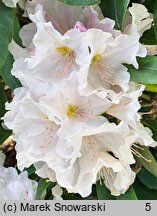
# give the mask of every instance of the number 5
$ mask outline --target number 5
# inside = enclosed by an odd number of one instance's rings
[[[146,211],[150,211],[151,209],[151,203],[146,203],[145,208]]]

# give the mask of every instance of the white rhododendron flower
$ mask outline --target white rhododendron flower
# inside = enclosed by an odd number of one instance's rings
[[[0,194],[0,200],[34,200],[36,195],[37,186],[37,182],[35,181],[31,181],[29,178],[28,180],[28,175],[26,171],[19,174],[17,172],[15,168],[10,167],[8,168],[0,167],[0,189],[1,187]]]
[[[114,104],[105,112],[108,114],[115,117],[120,120],[125,122],[130,126],[133,128],[136,128],[137,126],[137,122],[140,122],[141,116],[138,112],[138,111],[141,107],[141,106],[138,100],[139,98],[142,94],[145,88],[145,86],[137,83],[129,82],[129,88],[127,92],[121,95],[120,100],[118,104]]]
[[[56,180],[55,174],[54,170],[53,170],[48,167],[46,162],[40,161],[38,163],[37,161],[34,165],[35,169],[36,169],[35,173],[39,176],[43,178],[46,178],[53,182],[57,181]]]
[[[16,7],[16,5],[19,0],[2,0],[2,1],[7,7],[11,7],[12,8]]]
[[[137,26],[137,30],[139,33],[141,37],[145,31],[151,28],[151,27],[153,20],[153,16],[150,14],[145,6],[141,4],[134,3],[133,2],[132,7],[129,8],[129,11],[132,17],[132,25],[135,25],[131,28],[136,28]]]
[[[60,124],[59,134],[64,133],[70,136],[72,135],[73,136],[80,132],[80,131],[84,130],[92,125],[92,127],[96,127],[103,122],[103,117],[98,115],[103,113],[111,106],[111,102],[110,101],[106,99],[102,99],[94,95],[88,97],[82,96],[79,94],[78,89],[78,81],[76,75],[73,73],[68,80],[65,81],[63,85],[60,89],[58,89],[56,93],[50,93],[46,96],[41,97],[40,101],[40,105],[42,108],[43,112],[47,115],[50,120],[56,122],[56,124]]]
[[[56,186],[52,188],[52,195],[55,197],[52,199],[57,200],[63,200],[61,196],[62,196],[63,192],[63,189],[57,184]]]
[[[92,29],[87,31],[84,38],[90,49],[89,57],[86,63],[87,64],[83,64],[78,74],[79,87],[81,94],[89,95],[95,93],[101,97],[105,97],[107,96],[114,101],[117,95],[122,92],[125,92],[129,89],[128,84],[130,77],[126,67],[121,64],[123,63],[132,64],[137,68],[137,63],[136,58],[140,46],[138,40],[130,35],[122,34],[113,39],[112,34],[101,31],[101,30]],[[147,54],[144,50],[143,55]]]
[[[94,7],[90,6],[91,7],[71,6],[67,5],[59,1],[55,0],[51,1],[52,0],[30,0],[32,1],[27,0],[24,7],[25,11],[25,15],[28,14],[28,17],[29,16],[36,13],[36,7],[38,4],[42,5],[44,13],[44,18],[47,22],[51,22],[55,29],[61,33],[62,34],[73,28],[77,28],[81,31],[85,31],[90,28],[97,28],[107,32],[113,32],[115,35],[119,33],[119,31],[114,29],[115,21],[108,18],[104,18],[100,9],[98,6]],[[60,13],[57,12],[60,11]]]
[[[5,154],[1,152],[0,153],[0,166],[2,167],[4,163],[5,159]]]
[[[47,116],[42,112],[37,103],[33,99],[32,95],[23,88],[18,88],[15,92],[15,96],[12,103],[6,105],[6,109],[9,110],[4,117],[5,125],[10,129],[12,129],[15,135],[14,138],[17,143],[16,146],[17,155],[18,167],[21,170],[32,165],[37,162],[42,161],[46,162],[48,157],[47,153],[51,153],[50,154],[54,161],[58,158],[54,150],[58,140],[57,131],[59,129],[59,125],[56,125],[54,121],[49,121]]]
[[[28,177],[27,172],[24,172],[18,175],[16,169],[12,168],[5,168],[1,167],[0,170],[0,175],[1,173],[0,180],[1,189],[0,193],[1,197],[0,199],[3,200],[34,200],[35,198],[37,186],[37,182],[29,180]]]
[[[61,186],[67,188],[68,192],[80,193],[84,197],[88,196],[91,192],[93,182],[96,183],[97,179],[103,179],[106,185],[110,190],[113,195],[119,195],[122,193],[124,193],[133,182],[135,177],[135,173],[131,170],[130,165],[135,163],[134,155],[148,161],[138,150],[143,148],[136,144],[155,147],[157,144],[152,138],[149,130],[141,125],[139,125],[139,131],[133,129],[128,127],[126,123],[122,122],[118,125],[112,124],[107,122],[102,125],[96,129],[85,131],[81,134],[71,138],[67,140],[66,146],[70,149],[72,148],[76,148],[76,144],[78,149],[75,153],[75,160],[74,158],[74,154],[71,154],[71,161],[69,166],[65,169],[63,164],[63,168],[59,167],[61,169],[56,169],[56,177],[57,181]],[[60,145],[60,154],[62,154],[62,149],[66,147]],[[50,163],[47,164],[51,167]]]

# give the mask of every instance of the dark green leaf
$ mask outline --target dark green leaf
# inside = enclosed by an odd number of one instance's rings
[[[7,100],[7,98],[6,94],[4,90],[4,87],[2,83],[0,83],[0,118],[4,115],[5,111],[5,104]],[[6,139],[11,135],[11,131],[7,130],[5,130],[2,126],[2,122],[0,119],[0,145],[3,144]]]
[[[153,7],[154,21],[154,30],[156,38],[157,40],[157,1],[155,0],[153,5],[154,9]]]
[[[123,27],[123,23],[127,8],[130,1],[128,0],[102,0],[100,4],[100,6],[102,10],[102,12],[104,16],[112,19],[115,20],[115,27],[118,29],[122,29]]]
[[[148,56],[144,58],[138,58],[139,68],[138,70],[136,69],[132,66],[128,66],[129,72],[131,76],[131,81],[139,82],[145,84],[157,84],[157,56]]]
[[[149,189],[140,182],[136,180],[134,184],[133,183],[133,187],[139,200],[156,200],[157,198],[157,191],[155,190],[151,190]]]
[[[119,200],[137,200],[137,197],[135,192],[132,186],[128,187],[130,188],[125,192],[126,193],[116,197],[118,201]]]
[[[13,63],[13,58],[11,54],[9,52],[5,63],[1,69],[0,72],[0,74],[3,80],[8,87],[13,90],[18,87],[21,86],[21,85],[18,79],[14,77],[11,73],[11,71]]]
[[[21,46],[22,46],[22,42],[21,39],[19,35],[20,27],[19,21],[16,15],[14,20],[14,24],[13,28],[14,26],[13,32],[14,30],[13,34],[13,38],[15,42]]]
[[[145,5],[149,12],[153,12],[153,8],[154,2],[157,0],[145,0],[143,4]]]
[[[152,190],[153,189],[157,190],[157,178],[155,177],[145,169],[142,169],[137,175],[138,179],[147,187]]]
[[[14,30],[13,31],[14,25],[15,13],[15,9],[10,9],[12,8],[6,7],[0,0],[0,69],[4,64],[8,55],[8,45],[12,39]]]
[[[148,45],[153,45],[157,44],[157,40],[155,36],[154,30],[154,26],[152,26],[151,29],[148,30],[144,32],[143,36],[140,38],[140,42],[143,44]]]
[[[142,150],[138,148],[136,150],[143,156],[141,157],[140,158],[135,156],[136,160],[147,170],[153,175],[157,177],[157,163],[155,159],[150,151],[147,147],[143,146],[142,147],[143,150]],[[146,159],[141,158],[143,157]]]
[[[25,169],[28,173],[28,176],[30,176],[30,175],[35,173],[36,170],[34,166],[33,165],[28,168],[24,169],[25,172]]]
[[[107,189],[105,185],[103,184],[105,183],[101,183],[100,185],[100,181],[97,181],[96,186],[96,188],[98,200],[116,200],[116,197],[111,195],[111,191],[110,193],[109,189]]]
[[[0,83],[0,118],[4,115],[5,111],[5,102],[7,101],[7,97],[5,91],[4,92],[4,87],[2,83]]]
[[[6,130],[2,127],[1,123],[2,123],[0,120],[0,144],[3,144],[6,139],[10,136],[12,132],[8,130]]]
[[[97,4],[101,3],[100,2],[100,0],[58,0],[66,4],[70,5],[83,6],[87,6]]]
[[[41,200],[43,195],[43,194],[51,183],[52,182],[48,181],[45,179],[40,178],[39,182],[38,183],[37,193],[36,196],[36,200]]]

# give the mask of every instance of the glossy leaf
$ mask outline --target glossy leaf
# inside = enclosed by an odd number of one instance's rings
[[[70,5],[83,6],[87,6],[97,4],[101,3],[100,2],[100,0],[58,0],[66,4]]]
[[[21,86],[20,81],[11,74],[11,71],[13,63],[13,58],[11,54],[9,52],[5,63],[1,69],[0,70],[0,74],[3,80],[8,87],[13,90],[18,87]]]
[[[4,64],[8,55],[8,45],[12,39],[14,30],[13,31],[14,27],[15,11],[16,10],[5,6],[2,2],[1,0],[0,2],[0,69]]]
[[[100,184],[100,181],[97,181],[96,186],[96,188],[98,200],[116,200],[116,197],[111,195],[111,191],[110,193],[109,189],[107,189],[105,185],[103,184],[105,183]]]
[[[102,9],[102,12],[104,16],[112,19],[115,20],[115,28],[120,29],[124,28],[123,27],[123,23],[126,12],[128,6],[130,1],[128,0],[102,0],[100,4],[100,8]]]
[[[137,200],[138,199],[134,190],[132,186],[128,187],[130,188],[125,192],[126,193],[116,197],[118,201],[119,200]]]
[[[150,151],[147,147],[143,146],[142,147],[143,150],[142,150],[138,148],[136,150],[143,156],[141,157],[140,158],[135,156],[136,160],[147,170],[153,175],[157,177],[157,163],[155,159]],[[143,157],[146,159],[141,158]]]
[[[44,179],[40,178],[39,183],[38,181],[38,186],[36,196],[36,200],[41,200],[43,195],[43,194],[51,183],[49,180],[48,183],[46,179]]]
[[[145,0],[143,3],[148,10],[149,12],[153,12],[153,8],[154,2],[157,0]]]
[[[140,42],[143,44],[148,45],[156,45],[157,44],[157,40],[155,36],[154,30],[154,26],[152,26],[151,29],[148,30],[144,32],[143,36],[140,38]]]
[[[157,190],[157,178],[155,177],[145,169],[142,169],[137,175],[138,179],[147,187],[152,190],[153,189]]]
[[[151,190],[141,183],[141,182],[136,180],[134,184],[133,183],[133,187],[139,200],[156,200],[157,198],[157,191],[155,190]]]
[[[131,76],[131,81],[139,82],[145,84],[157,84],[157,57],[155,56],[148,56],[144,58],[138,58],[139,68],[138,70],[136,69],[132,66],[127,66],[129,70],[129,72]]]

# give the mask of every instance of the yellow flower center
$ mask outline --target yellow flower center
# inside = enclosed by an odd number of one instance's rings
[[[77,107],[75,105],[71,104],[69,104],[67,114],[68,118],[73,118],[75,115],[75,111],[76,113]]]
[[[91,61],[91,64],[93,64],[98,61],[102,58],[100,54],[95,54],[97,55],[94,55]]]
[[[64,47],[59,47],[55,49],[60,53],[62,54],[60,55],[66,55],[72,52],[72,49],[66,46],[62,46]]]

